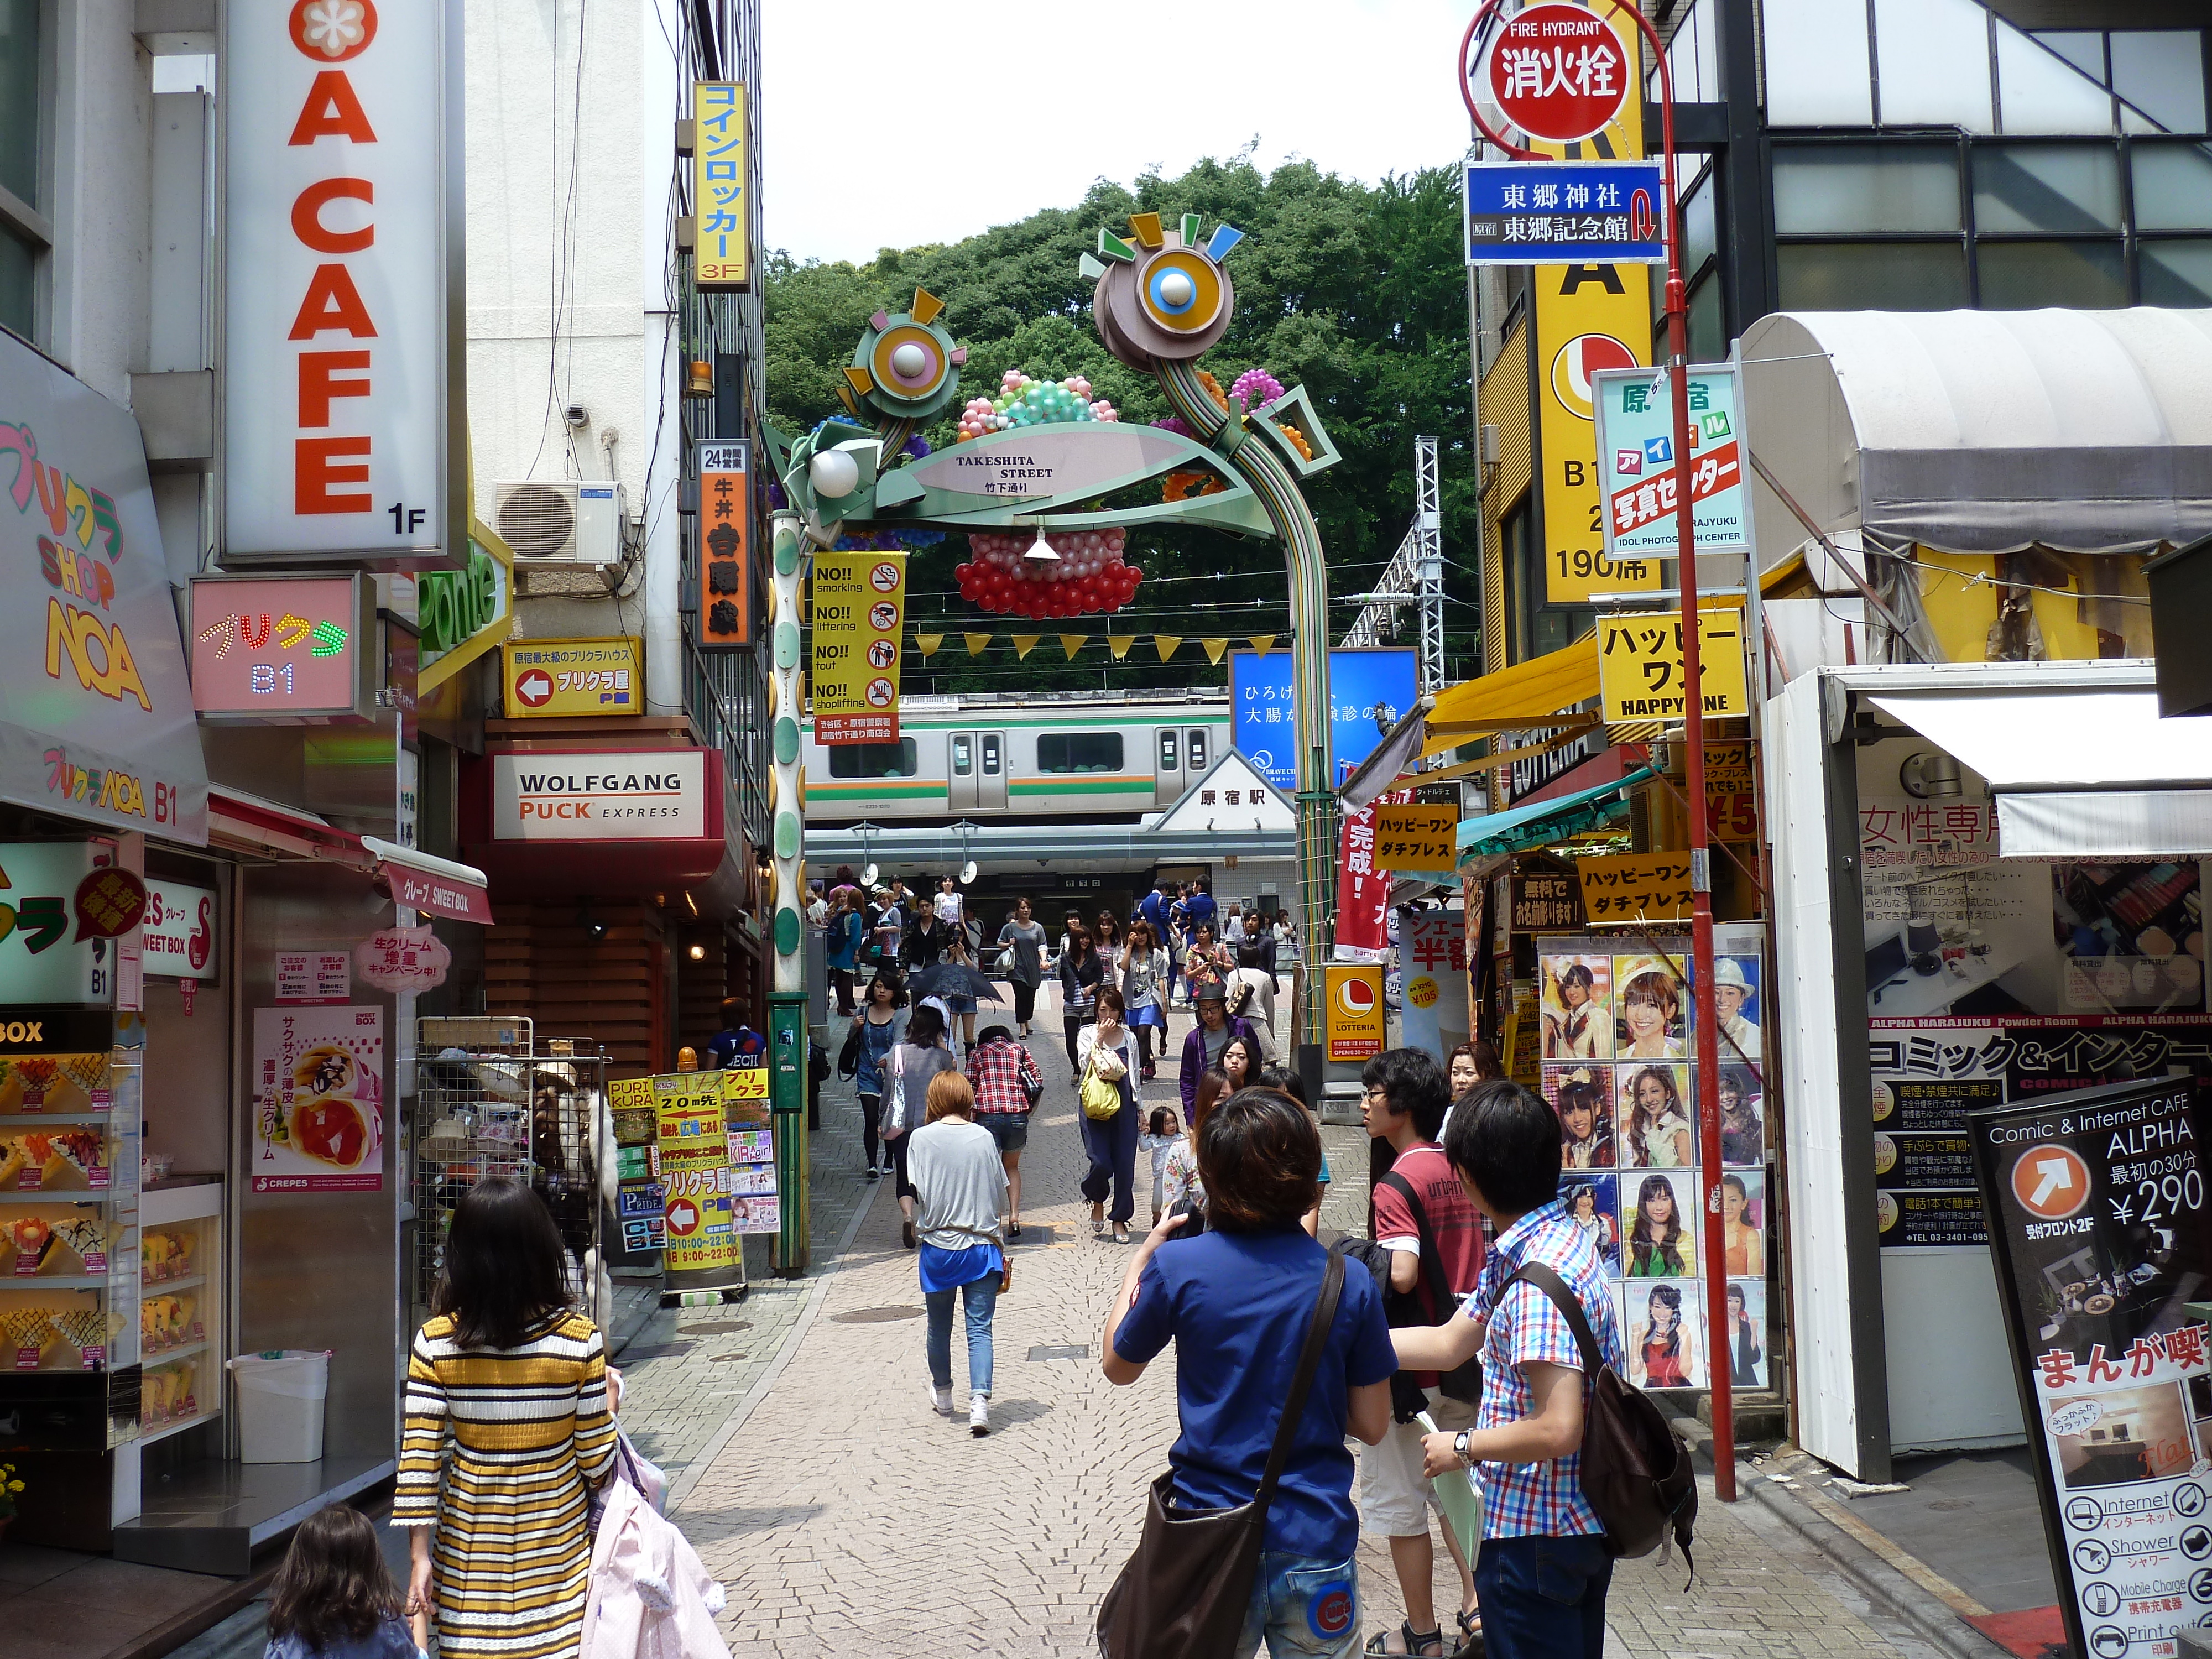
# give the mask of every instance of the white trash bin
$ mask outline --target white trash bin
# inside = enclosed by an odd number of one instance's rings
[[[233,1358],[227,1363],[236,1383],[242,1462],[247,1463],[314,1462],[322,1456],[330,1351],[270,1351]]]

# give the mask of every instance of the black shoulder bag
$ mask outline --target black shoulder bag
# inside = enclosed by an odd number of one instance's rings
[[[1431,1301],[1439,1324],[1449,1322],[1457,1313],[1460,1298],[1453,1294],[1445,1278],[1439,1249],[1423,1207],[1409,1181],[1395,1170],[1386,1172],[1376,1184],[1389,1184],[1403,1194],[1411,1209],[1419,1241],[1421,1267],[1430,1286]],[[1482,1395],[1483,1375],[1479,1358],[1468,1360],[1455,1370],[1440,1373],[1439,1389],[1446,1397],[1464,1404],[1479,1404]],[[1422,1323],[1419,1314],[1403,1322],[1408,1324]],[[1406,1299],[1418,1308],[1418,1303],[1409,1297]]]
[[[1340,1298],[1345,1268],[1341,1254],[1329,1251],[1321,1288],[1261,1484],[1250,1503],[1222,1510],[1180,1510],[1173,1504],[1173,1471],[1158,1476],[1152,1486],[1140,1542],[1102,1603],[1096,1626],[1102,1659],[1214,1659],[1234,1651],[1246,1619],[1264,1540],[1266,1516],[1290,1452]]]

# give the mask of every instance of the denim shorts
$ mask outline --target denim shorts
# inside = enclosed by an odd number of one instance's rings
[[[978,1111],[975,1119],[991,1133],[1002,1153],[1022,1151],[1026,1146],[1031,1114],[1028,1111],[1016,1113]]]
[[[1360,1651],[1361,1635],[1356,1563],[1352,1560],[1333,1562],[1275,1551],[1262,1552],[1237,1659],[1243,1659],[1263,1645],[1272,1659],[1315,1656],[1322,1659],[1350,1659]]]

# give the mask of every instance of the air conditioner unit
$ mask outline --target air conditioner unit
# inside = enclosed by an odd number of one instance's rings
[[[575,564],[607,566],[619,562],[623,555],[623,494],[620,484],[611,481],[502,482],[495,485],[494,530],[505,540],[520,565]]]

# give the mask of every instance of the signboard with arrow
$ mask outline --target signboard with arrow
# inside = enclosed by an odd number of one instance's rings
[[[639,640],[625,637],[513,641],[502,647],[503,711],[507,718],[568,718],[639,714],[644,711],[644,689]]]

